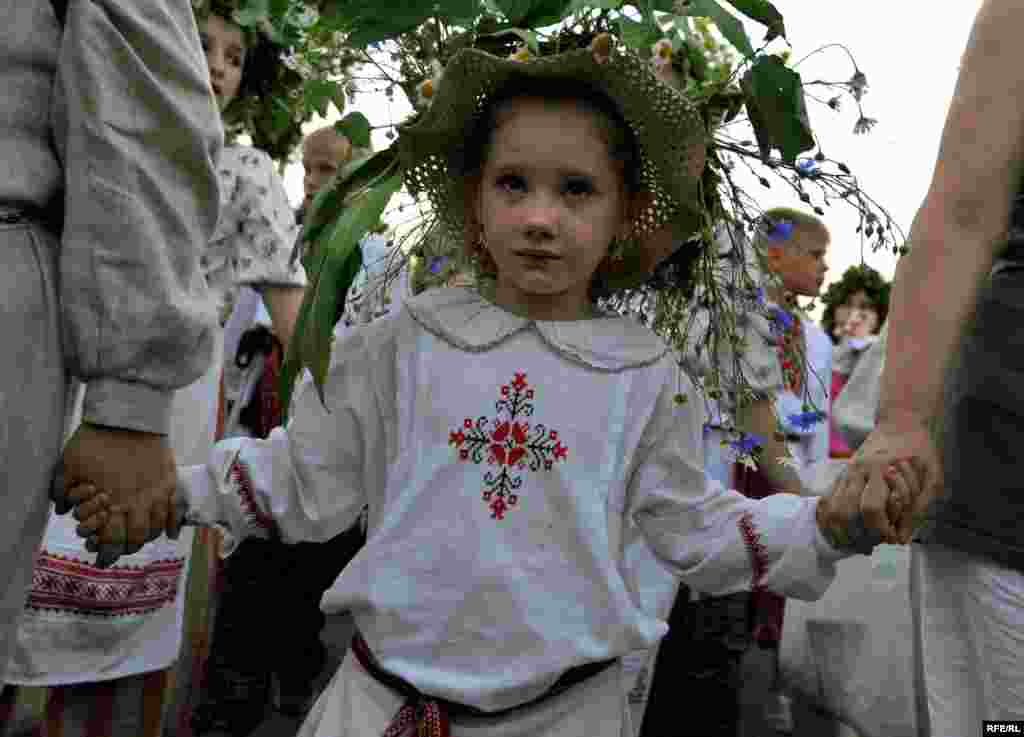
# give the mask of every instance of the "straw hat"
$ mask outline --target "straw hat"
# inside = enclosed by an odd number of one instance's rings
[[[522,60],[502,58],[477,49],[464,49],[452,57],[433,91],[429,108],[399,130],[398,147],[405,171],[405,185],[414,196],[425,195],[432,205],[448,240],[462,243],[466,236],[467,178],[461,168],[470,132],[487,107],[489,98],[508,84],[523,79],[582,81],[614,103],[635,136],[640,156],[640,189],[648,193],[649,201],[634,216],[631,240],[618,245],[615,268],[607,280],[612,288],[627,288],[642,283],[657,262],[695,230],[700,221],[698,189],[706,131],[694,104],[684,95],[655,76],[649,61],[612,47],[610,35],[601,34],[586,48]]]

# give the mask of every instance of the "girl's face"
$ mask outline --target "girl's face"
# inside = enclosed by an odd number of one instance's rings
[[[219,109],[223,112],[239,92],[246,53],[245,41],[241,27],[226,18],[210,13],[200,29],[200,36],[208,66],[211,84]]]
[[[879,317],[877,309],[865,292],[861,290],[849,296],[842,306],[837,309],[837,324],[842,315],[842,334],[851,337],[862,338],[877,333],[879,326]]]
[[[591,278],[607,254],[613,238],[629,235],[628,200],[620,165],[612,159],[607,132],[599,115],[574,102],[521,97],[507,102],[499,112],[482,172],[475,212],[489,254],[497,267],[496,301],[503,307],[535,319],[577,319],[589,314]]]

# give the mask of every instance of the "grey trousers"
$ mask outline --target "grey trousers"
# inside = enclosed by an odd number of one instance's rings
[[[2,687],[16,627],[24,605],[37,551],[41,542],[50,509],[49,491],[62,446],[67,385],[61,345],[57,274],[59,240],[39,226],[22,223],[0,225],[0,441],[0,683]]]

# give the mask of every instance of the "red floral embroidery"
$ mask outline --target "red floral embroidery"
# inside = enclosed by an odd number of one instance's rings
[[[760,533],[757,529],[751,512],[744,512],[740,517],[737,523],[751,559],[751,566],[753,570],[751,589],[755,591],[762,589],[764,579],[767,573],[768,565],[767,551],[760,539]]]
[[[118,566],[102,569],[83,561],[56,555],[44,550],[38,555],[28,596],[27,605],[30,609],[61,611],[90,616],[105,617],[145,614],[173,604],[178,593],[179,581],[186,559],[180,558],[154,561],[142,566]]]
[[[277,527],[273,519],[262,512],[257,503],[248,469],[242,461],[236,460],[231,467],[231,477],[237,486],[237,490],[241,501],[241,507],[247,521],[254,526],[265,530],[273,538],[279,537]]]
[[[797,395],[801,393],[803,386],[803,368],[804,335],[803,324],[800,316],[791,314],[792,326],[783,330],[777,339],[777,349],[781,366],[785,388]]]
[[[523,484],[523,476],[515,474],[515,470],[550,471],[556,461],[567,460],[568,448],[559,441],[557,431],[547,429],[543,424],[532,425],[524,419],[533,415],[534,407],[530,400],[534,399],[534,389],[529,386],[525,373],[516,372],[511,383],[502,386],[499,391],[500,398],[495,405],[499,416],[493,419],[481,416],[476,421],[466,418],[461,429],[450,432],[449,444],[457,447],[460,460],[479,464],[484,462],[500,468],[499,472],[489,471],[485,474],[482,498],[490,506],[492,519],[502,520],[507,510],[517,505],[519,498],[517,492]]]

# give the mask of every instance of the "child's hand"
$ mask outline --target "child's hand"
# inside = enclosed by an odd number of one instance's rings
[[[68,498],[75,506],[73,516],[80,523],[76,529],[76,535],[86,539],[85,547],[88,551],[99,553],[96,564],[100,567],[108,567],[123,555],[129,555],[141,549],[144,545],[126,544],[127,521],[121,509],[112,503],[108,495],[91,484],[83,483],[71,488],[68,493]],[[183,517],[175,512],[175,500],[172,494],[168,501],[170,509],[167,518],[169,522],[166,529],[155,533],[147,542],[164,533],[171,539],[178,539]]]
[[[922,479],[910,461],[902,460],[888,465],[883,472],[877,469],[869,470],[852,467],[835,483],[832,493],[818,501],[817,521],[824,535],[835,548],[869,554],[875,545],[882,542],[896,544],[904,543],[901,533],[901,521],[921,492]]]
[[[72,515],[80,523],[76,529],[76,534],[80,537],[94,540],[96,533],[101,532],[111,520],[112,515],[119,514],[119,510],[113,506],[107,494],[99,490],[93,485],[89,483],[81,483],[71,488],[68,493],[68,499],[75,505]]]

